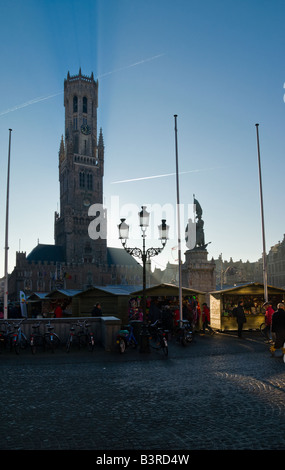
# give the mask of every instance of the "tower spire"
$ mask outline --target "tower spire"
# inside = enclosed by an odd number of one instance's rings
[[[99,138],[98,143],[98,147],[103,148],[104,148],[104,141],[103,137],[102,128],[100,128]]]

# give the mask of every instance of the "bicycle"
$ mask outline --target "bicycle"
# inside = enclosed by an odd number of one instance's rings
[[[93,350],[94,348],[94,338],[93,333],[90,334],[88,328],[89,330],[90,325],[85,320],[81,322],[78,321],[76,325],[80,328],[78,332],[76,334],[78,346],[80,350],[80,348],[88,346],[88,349]]]
[[[269,331],[267,327],[267,326],[265,322],[263,322],[259,327],[259,331],[262,337],[268,342],[272,342],[272,338],[271,327],[270,327]]]
[[[4,350],[9,346],[11,351],[12,347],[12,333],[13,333],[12,329],[12,325],[7,321],[6,320],[3,324],[4,327],[5,325],[5,329],[2,328],[1,332],[0,333],[0,345],[2,350]]]
[[[176,341],[182,345],[183,346],[185,346],[193,341],[193,334],[191,326],[188,320],[179,320],[179,323],[176,332]]]
[[[149,339],[150,347],[157,350],[163,349],[162,350],[165,356],[168,356],[168,335],[169,331],[164,329],[163,328],[159,326],[159,322],[157,319],[154,323],[149,325],[149,331],[150,335]]]
[[[120,353],[124,353],[127,347],[129,347],[136,348],[138,344],[133,332],[133,328],[131,325],[127,325],[125,329],[121,329],[117,334],[117,337],[116,342],[119,347],[119,349]]]
[[[25,349],[26,348],[28,344],[28,340],[26,336],[22,330],[21,326],[24,320],[24,319],[19,322],[13,325],[15,330],[12,334],[12,340],[11,345],[12,349],[14,349],[17,355],[19,354],[21,349]]]
[[[75,324],[71,324],[69,335],[66,344],[66,351],[69,352],[72,344],[74,343],[78,345],[79,349],[82,347],[88,347],[88,350],[92,352],[94,350],[95,344],[94,336],[93,332],[89,331],[90,324],[88,324],[85,319],[83,322],[78,322]],[[80,330],[75,333],[75,328],[76,326],[80,328]]]
[[[55,349],[59,347],[61,345],[61,341],[59,337],[53,330],[54,330],[54,326],[51,325],[50,320],[45,326],[47,331],[44,334],[44,344],[50,349],[53,354],[55,350]]]
[[[41,323],[39,322],[34,325],[32,325],[32,329],[35,331],[31,333],[30,338],[30,345],[32,354],[35,354],[38,347],[41,347],[44,351],[45,347],[45,334],[40,333],[39,330]]]
[[[75,324],[72,324],[70,327],[69,335],[67,339],[66,346],[66,352],[70,352],[70,350],[71,346],[74,341],[75,329]]]

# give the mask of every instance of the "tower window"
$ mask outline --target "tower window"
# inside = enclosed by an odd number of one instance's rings
[[[79,186],[82,188],[86,187],[85,186],[85,174],[83,171],[79,173]]]
[[[83,113],[87,113],[87,97],[83,97]]]
[[[90,172],[88,175],[87,173],[87,188],[90,190],[94,189],[93,188],[93,176]]]
[[[77,113],[78,109],[78,99],[76,95],[73,97],[73,113]]]

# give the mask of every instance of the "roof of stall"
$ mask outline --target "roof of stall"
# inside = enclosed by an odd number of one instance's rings
[[[225,294],[223,293],[231,294],[229,293],[238,294],[263,294],[264,292],[264,284],[260,283],[252,282],[254,283],[250,283],[229,288],[210,292],[210,294]],[[285,294],[285,289],[268,285],[268,293],[271,294]]]
[[[81,290],[65,289],[57,289],[55,290],[50,292],[45,298],[50,299],[50,298],[73,297],[78,294],[82,292]]]
[[[140,286],[128,285],[117,285],[97,286],[96,285],[84,290],[75,295],[81,296],[80,295],[88,294],[92,291],[100,293],[108,294],[116,296],[128,296],[136,289],[140,288]]]
[[[156,285],[146,288],[146,295],[151,296],[175,296],[179,295],[179,286],[173,284],[163,283],[161,284]],[[195,289],[185,288],[187,287],[182,287],[182,296],[189,295],[206,294],[203,292]],[[131,292],[131,295],[140,295],[144,294],[142,289],[140,290]]]
[[[30,302],[38,302],[42,300],[45,300],[48,294],[46,291],[45,293],[41,292],[34,292],[27,297],[27,301]]]

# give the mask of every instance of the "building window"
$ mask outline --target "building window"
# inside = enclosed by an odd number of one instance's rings
[[[77,130],[77,117],[74,117],[73,120],[73,129],[76,130]]]
[[[73,113],[77,113],[78,109],[78,99],[76,95],[73,97]]]
[[[85,175],[83,171],[79,173],[79,184],[80,188],[84,188],[85,186]]]
[[[83,97],[83,113],[87,113],[87,97]]]
[[[87,173],[87,189],[92,190],[93,188],[93,176],[90,172],[88,175]]]

